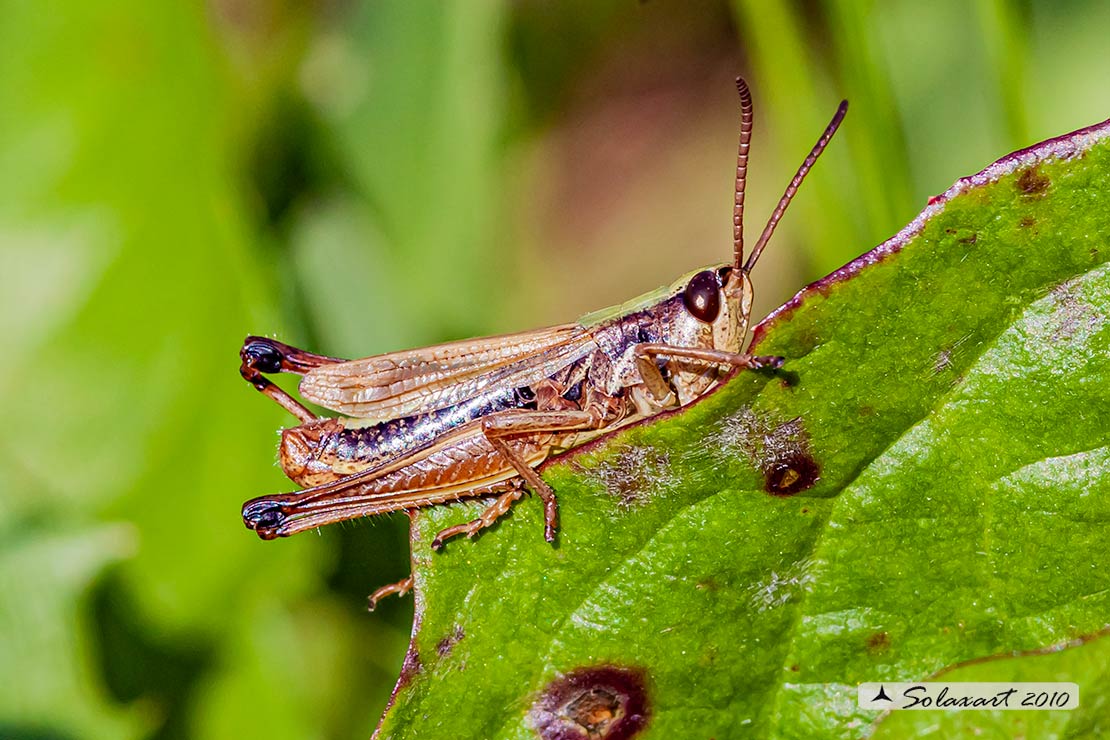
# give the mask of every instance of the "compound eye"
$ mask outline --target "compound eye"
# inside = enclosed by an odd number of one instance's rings
[[[718,317],[720,306],[720,283],[716,271],[707,270],[698,273],[692,277],[684,292],[683,299],[686,310],[698,320],[708,323],[712,322]]]

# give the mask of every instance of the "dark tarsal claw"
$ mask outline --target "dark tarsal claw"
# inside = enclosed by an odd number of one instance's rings
[[[314,368],[326,365],[344,362],[342,359],[311,353],[273,339],[251,335],[246,338],[240,352],[243,374],[250,380],[249,374],[288,372],[302,375]]]
[[[245,375],[247,369],[253,369],[263,373],[276,373],[282,371],[282,364],[285,354],[281,349],[286,346],[264,337],[248,336],[240,352]]]
[[[786,358],[779,356],[757,356],[753,358],[753,368],[756,369],[766,368],[779,369],[783,366]]]
[[[281,536],[281,528],[286,520],[286,515],[281,505],[270,500],[263,499],[248,502],[243,506],[242,515],[246,527],[254,531],[263,539],[268,540]]]

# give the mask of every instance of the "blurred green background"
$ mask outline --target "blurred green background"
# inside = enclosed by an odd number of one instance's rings
[[[237,377],[237,348],[246,333],[268,334],[327,354],[357,356],[476,334],[532,328],[623,300],[729,254],[737,108],[731,79],[742,72],[752,83],[757,111],[748,209],[752,236],[842,96],[853,101],[846,125],[802,192],[756,274],[760,316],[802,286],[893,234],[936,193],[1008,151],[1110,117],[1110,5],[1102,2],[867,2],[487,1],[363,3],[214,0],[208,3],[0,2],[0,325],[2,329],[0,483],[0,738],[356,738],[369,736],[400,667],[412,614],[411,600],[390,600],[372,617],[364,613],[367,592],[408,572],[404,517],[338,526],[279,542],[261,543],[239,523],[243,499],[291,487],[275,465],[276,430],[291,420]]]

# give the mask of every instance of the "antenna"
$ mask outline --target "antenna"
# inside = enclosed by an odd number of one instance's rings
[[[793,177],[763,230],[750,256],[742,268],[745,273],[750,272],[770,238],[787,207],[804,179],[818,158],[825,149],[841,123],[847,111],[849,101],[843,100],[823,133]],[[743,149],[743,130],[741,136],[741,146]],[[742,200],[742,196],[738,194],[738,202]]]
[[[752,100],[748,86],[742,77],[736,77],[736,87],[740,97],[741,109],[741,122],[735,181],[735,193],[733,218],[734,226],[734,257],[733,265],[740,270],[743,259],[743,220],[747,165],[753,119]]]

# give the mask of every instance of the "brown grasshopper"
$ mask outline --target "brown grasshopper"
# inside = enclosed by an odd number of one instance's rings
[[[455,342],[348,361],[309,353],[265,337],[248,336],[241,350],[241,375],[302,422],[282,432],[279,457],[286,476],[305,488],[297,492],[256,498],[243,505],[244,522],[266,540],[347,519],[434,505],[469,497],[498,496],[478,519],[442,530],[432,542],[435,550],[457,534],[472,536],[496,522],[529,487],[544,503],[546,540],[554,541],[558,525],[556,494],[534,469],[551,454],[575,447],[610,430],[696,400],[734,369],[779,368],[784,358],[743,354],[752,303],[750,273],[798,187],[839,126],[848,108],[845,100],[785,190],[746,262],[743,258],[744,193],[752,122],[752,102],[746,83],[737,78],[741,119],[735,186],[733,262],[687,274],[671,285],[620,305],[583,316],[577,322],[527,332]],[[300,393],[305,399],[344,416],[319,417],[263,376],[278,371],[301,375]],[[373,593],[370,608],[385,594],[408,592],[412,577]]]

